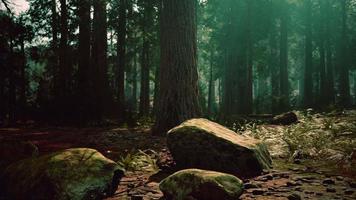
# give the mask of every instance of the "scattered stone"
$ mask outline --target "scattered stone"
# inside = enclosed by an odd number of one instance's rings
[[[193,196],[195,199],[214,200],[221,199],[230,200],[234,200],[239,198],[243,191],[243,184],[241,180],[236,177],[232,175],[219,172],[202,170],[196,169],[188,169],[179,171],[171,175],[165,179],[161,181],[159,187],[167,199],[188,199]]]
[[[287,198],[289,199],[287,200],[301,200],[301,196],[298,194],[296,193],[292,193],[294,194],[290,194]]]
[[[347,195],[351,195],[355,192],[352,190],[347,190],[343,192],[345,193],[343,194]]]
[[[330,188],[329,186],[326,190],[327,192],[332,193],[336,193],[336,189],[334,188]]]
[[[337,176],[336,179],[338,181],[343,181],[344,179],[345,178],[341,176]]]
[[[325,179],[324,179],[322,183],[327,185],[331,185],[335,184],[335,181],[329,178]]]
[[[255,195],[261,195],[265,193],[266,191],[262,189],[256,189],[252,191],[252,194]]]
[[[287,113],[286,113],[279,115],[276,116],[272,119],[271,124],[280,125],[290,125],[294,123],[298,122],[298,118],[296,114],[293,112],[289,112]]]
[[[293,181],[289,181],[285,184],[289,187],[302,185],[300,183]]]
[[[114,161],[110,160],[94,149],[80,148],[69,149],[34,158],[31,158],[17,162],[9,166],[4,173],[6,195],[13,199],[27,199],[31,196],[31,199],[50,199],[54,200],[73,199],[101,199],[107,196],[113,195],[116,190],[120,180],[125,171],[118,165]]]
[[[349,182],[350,187],[355,188],[356,188],[356,182]]]
[[[131,195],[131,200],[143,200],[143,197],[145,196],[139,195],[133,195],[132,197]]]
[[[263,169],[269,169],[272,165],[272,161],[266,145],[259,140],[247,136],[243,136],[219,124],[210,121],[206,119],[191,119],[172,129],[168,132],[167,143],[170,151],[179,168],[195,168],[218,171],[246,177],[250,177],[260,175],[263,171]]]
[[[299,159],[295,159],[294,162],[294,164],[301,164],[301,160]]]
[[[260,187],[256,184],[250,183],[245,183],[244,186],[245,189],[259,188]]]

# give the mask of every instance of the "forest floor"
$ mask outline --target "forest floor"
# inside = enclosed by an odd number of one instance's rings
[[[356,111],[347,111],[324,114],[298,113],[299,123],[288,126],[280,126],[251,122],[245,125],[243,133],[263,140],[267,143],[274,162],[273,168],[262,175],[251,179],[244,180],[246,190],[240,199],[298,199],[299,196],[303,199],[356,199]],[[73,147],[85,147],[97,149],[106,156],[116,161],[128,170],[122,180],[115,195],[107,200],[144,199],[162,199],[162,194],[158,187],[160,181],[175,171],[172,167],[172,159],[166,146],[165,137],[161,136],[153,136],[150,132],[149,126],[141,126],[134,128],[129,128],[112,126],[103,128],[42,127],[4,128],[0,129],[0,138],[12,138],[17,140],[30,141],[39,147],[40,154],[42,154]]]

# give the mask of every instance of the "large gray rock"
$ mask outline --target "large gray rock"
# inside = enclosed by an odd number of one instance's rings
[[[223,173],[213,171],[209,171],[196,169],[187,169],[175,173],[162,181],[159,186],[161,190],[164,194],[165,198],[169,200],[185,200],[189,199],[194,200],[235,200],[239,198],[243,191],[243,182],[235,176]]]
[[[7,168],[4,173],[6,195],[11,199],[34,199],[39,200],[43,199],[60,200],[74,200],[101,199],[114,193],[124,172],[122,168],[113,161],[106,158],[96,150],[83,148],[78,148],[74,149],[70,149],[35,158],[31,158],[14,163]]]
[[[183,168],[195,168],[219,171],[236,175],[243,177],[248,177],[258,175],[265,169],[271,168],[272,160],[265,144],[260,141],[253,138],[240,135],[218,124],[205,119],[191,119],[172,129],[168,133],[167,139],[168,147],[178,167]]]

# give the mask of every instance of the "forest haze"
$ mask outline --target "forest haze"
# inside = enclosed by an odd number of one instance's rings
[[[352,0],[215,0],[193,1],[187,5],[175,0],[172,7],[165,6],[164,1],[156,0],[28,0],[29,9],[15,16],[11,1],[2,0],[0,19],[0,71],[0,124],[9,125],[30,120],[58,123],[89,124],[96,123],[108,118],[131,123],[140,118],[151,117],[156,119],[156,130],[167,130],[187,119],[200,116],[221,120],[234,116],[256,114],[276,114],[290,110],[311,108],[328,111],[338,108],[350,108],[356,105],[356,1]]]
[[[356,0],[26,0],[29,9],[19,14],[12,0],[0,0],[0,200],[101,200],[247,200],[356,199]]]

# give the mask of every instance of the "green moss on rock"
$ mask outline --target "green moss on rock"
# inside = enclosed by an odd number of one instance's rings
[[[167,199],[178,200],[192,199],[203,200],[218,200],[216,199],[233,200],[237,199],[242,194],[243,190],[243,182],[235,176],[228,174],[213,171],[209,171],[196,169],[188,169],[177,172],[163,180],[160,184],[160,188],[164,194]]]
[[[264,169],[268,169],[272,166],[272,161],[266,145],[262,142],[253,138],[240,135],[218,124],[205,119],[191,119],[174,128],[168,132],[167,143],[174,159],[179,167],[184,168],[195,168],[219,171],[233,174],[245,177],[254,176],[260,174]]]
[[[9,166],[5,171],[4,176],[6,181],[5,183],[7,195],[16,199],[27,199],[29,196],[33,199],[75,200],[88,199],[98,199],[113,194],[117,187],[119,181],[123,175],[124,170],[112,160],[108,159],[94,149],[80,148],[70,149],[35,158],[28,159],[20,161]]]

